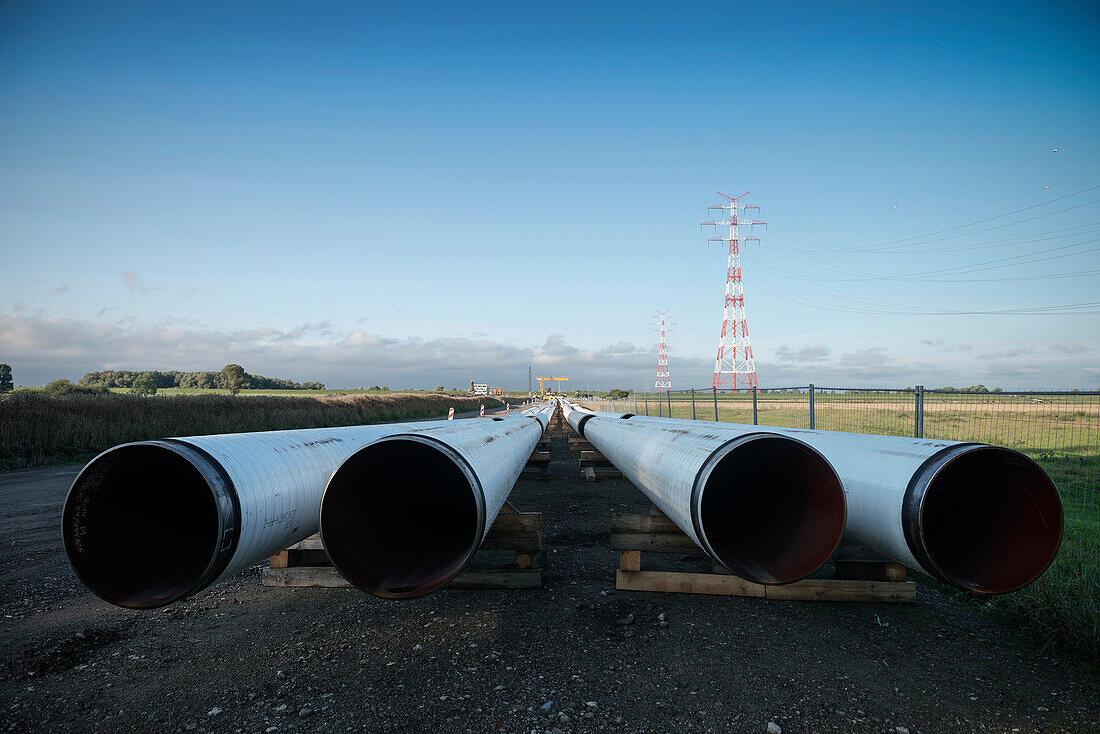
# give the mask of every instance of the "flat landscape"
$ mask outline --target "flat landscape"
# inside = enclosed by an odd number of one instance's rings
[[[520,510],[543,512],[547,588],[537,591],[444,590],[417,600],[387,603],[355,590],[261,588],[259,566],[162,611],[135,612],[114,608],[95,597],[77,581],[63,555],[58,530],[61,501],[79,465],[54,466],[0,475],[0,600],[5,647],[0,656],[0,731],[319,732],[398,730],[414,732],[767,731],[770,722],[787,732],[1087,731],[1100,729],[1100,695],[1077,669],[1051,658],[1027,639],[994,623],[980,610],[921,582],[916,604],[814,603],[614,591],[617,554],[609,549],[609,513],[648,510],[646,498],[625,480],[583,481],[564,438],[554,437],[550,481],[521,478],[510,498]]]

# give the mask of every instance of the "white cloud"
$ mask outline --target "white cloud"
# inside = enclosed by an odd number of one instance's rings
[[[126,286],[131,293],[147,293],[150,289],[138,274],[131,270],[123,270],[121,275]]]
[[[217,369],[230,362],[241,363],[249,372],[298,380],[319,380],[333,387],[381,384],[402,387],[462,386],[474,379],[517,389],[527,387],[527,367],[533,365],[536,375],[570,376],[569,388],[595,386],[633,389],[653,384],[657,350],[620,340],[592,350],[570,343],[563,334],[548,334],[541,344],[517,345],[482,337],[398,337],[361,330],[339,331],[329,322],[304,323],[288,330],[265,327],[227,331],[207,328],[189,319],[172,319],[149,325],[128,316],[109,322],[53,317],[20,304],[8,313],[0,313],[0,360],[14,365],[16,384],[39,385],[61,376],[76,379],[88,371],[103,369]],[[830,347],[820,345],[778,348],[775,361],[757,360],[758,376],[764,388],[813,384],[834,387],[983,384],[1011,388],[1097,387],[1100,377],[1090,347],[1070,342],[1055,344],[980,345],[975,355],[936,349],[935,359],[924,346],[916,356],[877,347],[852,350],[832,359]],[[710,385],[713,357],[672,354],[670,368],[674,388],[706,388]]]

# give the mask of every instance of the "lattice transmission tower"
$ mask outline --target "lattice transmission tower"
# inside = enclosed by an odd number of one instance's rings
[[[729,251],[727,267],[723,321],[714,370],[712,383],[714,388],[755,389],[758,384],[752,350],[748,334],[743,289],[740,250],[740,242],[760,241],[755,237],[739,238],[738,226],[766,226],[766,222],[740,219],[739,213],[751,210],[759,211],[759,207],[742,204],[740,200],[750,192],[733,198],[717,191],[727,202],[707,209],[728,211],[728,219],[703,222],[702,225],[729,226],[728,236],[708,238],[712,242],[728,242]]]
[[[655,392],[671,392],[671,385],[667,352],[667,336],[673,329],[675,325],[667,311],[656,311],[651,325],[659,335],[658,363],[655,381]]]

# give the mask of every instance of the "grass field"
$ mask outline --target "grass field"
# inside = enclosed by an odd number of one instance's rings
[[[1048,472],[1062,496],[1066,520],[1062,547],[1052,567],[1037,582],[1020,591],[987,601],[983,608],[1021,627],[1045,644],[1052,644],[1073,657],[1100,659],[1100,396],[1094,394],[1016,395],[1005,393],[963,393],[926,391],[923,398],[923,438],[986,443],[1017,449],[1035,459]],[[825,392],[814,394],[814,425],[815,429],[902,436],[915,436],[916,404],[912,392]],[[811,428],[809,395],[805,393],[760,393],[756,404],[757,423],[781,427]],[[632,395],[626,399],[589,402],[594,407],[608,411],[667,416],[693,418],[691,393],[662,394]],[[717,421],[754,424],[752,394],[718,394]],[[715,420],[715,397],[710,391],[695,394],[694,415],[698,420]]]
[[[424,393],[401,393],[341,395],[308,395],[296,390],[294,397],[254,395],[245,397],[216,394],[159,393],[150,397],[123,394],[54,396],[40,391],[19,391],[0,398],[0,471],[49,463],[85,461],[111,446],[131,441],[178,436],[367,424],[444,415],[451,406],[459,412],[502,405],[499,399]]]

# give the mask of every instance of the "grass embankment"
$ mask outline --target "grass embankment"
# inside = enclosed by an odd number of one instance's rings
[[[1001,621],[1021,629],[1043,646],[1056,650],[1065,657],[1085,662],[1091,677],[1100,679],[1100,408],[1100,399],[1095,396],[1018,396],[1004,393],[966,395],[926,393],[923,414],[924,438],[986,443],[1017,449],[1034,459],[1046,470],[1060,491],[1065,512],[1063,544],[1051,568],[1036,582],[1015,593],[985,599],[959,592],[959,599],[967,599]],[[852,395],[823,393],[815,396],[815,425],[816,429],[899,436],[914,436],[914,403],[912,394],[876,392]],[[761,426],[809,428],[809,400],[807,394],[773,393],[758,395],[757,416]],[[662,395],[659,406],[654,394],[592,404],[598,409],[669,416],[668,395]],[[721,422],[754,423],[751,394],[719,394],[717,417]],[[698,392],[695,397],[695,417],[701,420],[715,420],[715,400],[710,392]],[[672,417],[692,419],[691,394],[673,393],[671,397]]]
[[[164,437],[369,424],[445,415],[451,406],[458,412],[477,410],[482,403],[488,408],[504,405],[496,398],[443,395],[434,393],[300,397],[234,397],[226,395],[170,395],[147,397],[114,394],[53,396],[37,391],[22,391],[0,398],[0,471],[44,464],[85,461],[105,449],[126,442]]]

